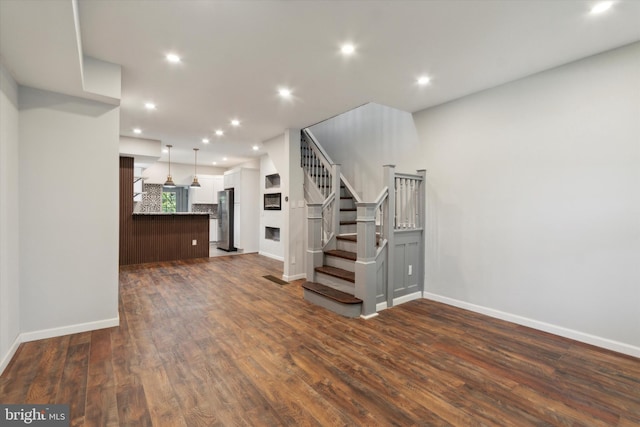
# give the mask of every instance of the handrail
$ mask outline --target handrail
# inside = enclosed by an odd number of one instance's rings
[[[376,199],[375,199],[374,203],[376,203],[376,207],[379,207],[380,205],[388,195],[389,193],[389,187],[387,186],[385,186],[380,193]]]
[[[312,142],[314,141],[308,141],[312,143],[308,144],[308,145],[315,154],[316,158],[318,158],[321,162],[323,166],[326,170],[330,171],[334,163],[330,162],[318,148],[319,147]]]
[[[321,155],[320,157],[324,157],[330,166],[331,165],[335,164],[331,159],[330,157],[325,151],[319,144],[317,140],[309,128],[302,129],[307,135],[315,147],[319,151]],[[327,167],[327,165],[324,166]]]
[[[398,178],[408,179],[412,179],[420,181],[424,180],[422,176],[417,174],[399,173],[395,173],[395,177]]]
[[[352,186],[347,180],[343,174],[341,174],[340,177],[345,186],[354,199],[356,203],[362,203],[363,201]]]

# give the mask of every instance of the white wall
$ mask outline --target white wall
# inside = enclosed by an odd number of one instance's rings
[[[260,237],[259,246],[260,244],[259,254],[280,260],[284,260],[284,247],[282,237],[284,215],[282,210],[264,210],[264,206],[263,202],[265,193],[282,193],[282,185],[277,189],[265,190],[265,179],[267,175],[279,173],[269,155],[264,154],[260,159],[260,198],[259,203],[261,215],[260,220],[260,226],[259,231]],[[265,239],[265,227],[272,227],[279,228],[281,233],[281,240],[277,241]]]
[[[283,171],[288,171],[289,166],[286,162],[285,153],[285,146],[284,133],[273,138],[263,142],[263,146],[274,166],[276,170],[280,171],[282,177]]]
[[[289,281],[306,277],[305,263],[306,245],[306,206],[304,198],[303,179],[303,171],[300,165],[300,129],[286,129],[284,136],[284,154],[287,167],[286,173],[281,174],[281,180],[284,190],[282,195],[283,199],[284,220],[286,225],[281,238],[285,240],[284,255],[285,259],[283,279]]]
[[[167,162],[157,162],[143,170],[143,175],[147,184],[163,184],[166,182],[169,166]],[[180,186],[182,185],[187,186],[191,184],[193,180],[194,170],[194,165],[179,164],[171,162],[171,174],[175,184]],[[211,166],[198,165],[198,175],[221,175],[225,172],[226,168],[215,167]]]
[[[373,103],[369,103],[315,125],[310,128],[319,143],[335,163],[341,164],[343,174],[358,193],[367,201],[374,201],[383,187],[383,165],[394,164],[397,172],[412,173],[424,168],[422,146],[418,137],[411,113]]]
[[[118,321],[118,169],[119,107],[25,87],[19,89],[19,132],[20,288],[20,314],[23,339],[27,340],[117,325]]]
[[[0,373],[3,371],[19,344],[18,339],[20,332],[19,301],[19,224],[18,159],[19,146],[18,141],[19,116],[18,109],[18,87],[6,68],[0,62]]]
[[[255,158],[248,161],[227,169],[228,171],[239,170],[244,168],[247,169],[259,169],[260,167],[260,160],[259,158]]]
[[[427,167],[429,227],[426,266],[426,291],[434,298],[475,309],[640,357],[640,42],[636,44],[586,59],[414,114],[421,141],[425,144],[423,163]]]
[[[274,166],[280,175],[282,192],[282,216],[283,226],[281,230],[281,240],[283,247],[283,280],[287,281],[305,278],[306,230],[306,209],[303,186],[303,171],[300,165],[300,129],[287,129],[285,133],[263,142],[263,146]]]

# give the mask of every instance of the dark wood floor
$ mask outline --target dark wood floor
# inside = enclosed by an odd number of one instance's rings
[[[385,311],[372,320],[345,319],[303,301],[300,282],[280,286],[261,277],[268,274],[280,277],[282,264],[255,254],[125,268],[120,272],[121,327],[22,344],[0,380],[1,403],[71,403],[72,425],[100,426],[317,425],[325,426],[344,425],[402,426],[417,425],[531,425],[640,426],[640,360],[422,299]]]

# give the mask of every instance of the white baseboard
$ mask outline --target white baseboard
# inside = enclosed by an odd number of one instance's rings
[[[300,274],[289,276],[283,275],[282,277],[284,281],[290,282],[296,280],[302,279],[306,279],[306,273],[300,273]]]
[[[617,352],[640,358],[640,348],[627,344],[563,327],[528,318],[455,299],[427,292],[423,292],[424,298],[461,308],[496,318],[550,333],[567,338]]]
[[[112,327],[119,326],[119,317],[102,320],[60,327],[30,332],[22,333],[20,336],[21,342],[26,342],[66,335],[89,331]]]
[[[376,306],[376,311],[381,311],[387,309],[387,302],[385,301],[386,302],[377,303]]]
[[[21,337],[19,334],[15,339],[13,343],[8,350],[6,354],[5,354],[0,362],[0,376],[4,371],[4,370],[12,359],[21,343]]]
[[[279,256],[265,252],[261,251],[259,251],[258,254],[269,258],[284,262],[284,257]]]
[[[366,315],[362,315],[360,316],[362,319],[367,320],[375,317],[378,316],[378,313],[371,313],[373,314]]]
[[[414,300],[418,299],[423,298],[423,293],[420,291],[418,291],[413,293],[396,298],[393,299],[393,306],[394,306]]]
[[[119,317],[110,319],[106,319],[98,321],[84,323],[55,328],[23,333],[17,336],[14,342],[6,354],[0,362],[0,375],[3,372],[11,360],[21,343],[67,335],[77,333],[119,326]]]

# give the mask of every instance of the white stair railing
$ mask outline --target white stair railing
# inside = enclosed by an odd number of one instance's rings
[[[320,232],[322,248],[326,247],[337,234],[339,230],[339,214],[340,180],[341,176],[340,171],[340,165],[334,163],[323,149],[317,143],[312,133],[308,129],[304,129],[301,134],[301,165],[308,178],[316,187],[323,198],[321,213],[322,219],[320,222],[321,231]]]
[[[379,299],[387,297],[386,307],[393,306],[394,254],[396,234],[411,235],[418,241],[423,232],[425,213],[424,186],[426,171],[421,170],[416,174],[395,173],[395,165],[384,165],[384,178],[385,186],[374,202],[363,202],[354,189],[341,174],[340,165],[334,163],[318,143],[309,129],[304,129],[302,133],[301,146],[301,164],[307,176],[307,181],[313,184],[318,190],[316,200],[322,199],[322,203],[307,203],[308,221],[307,280],[311,281],[315,280],[315,268],[323,264],[323,250],[335,248],[335,237],[339,232],[339,222],[341,185],[354,197],[357,209],[357,258],[355,268],[355,296],[362,300],[362,316],[366,318],[376,315]],[[418,244],[421,248],[418,259],[424,259],[424,244]],[[384,293],[380,294],[380,289],[387,289]],[[386,274],[379,273],[386,270]]]
[[[421,188],[423,176],[419,175],[396,173],[394,179],[395,202],[394,223],[395,230],[404,230],[417,229],[422,227],[422,219],[420,214],[421,198]]]

